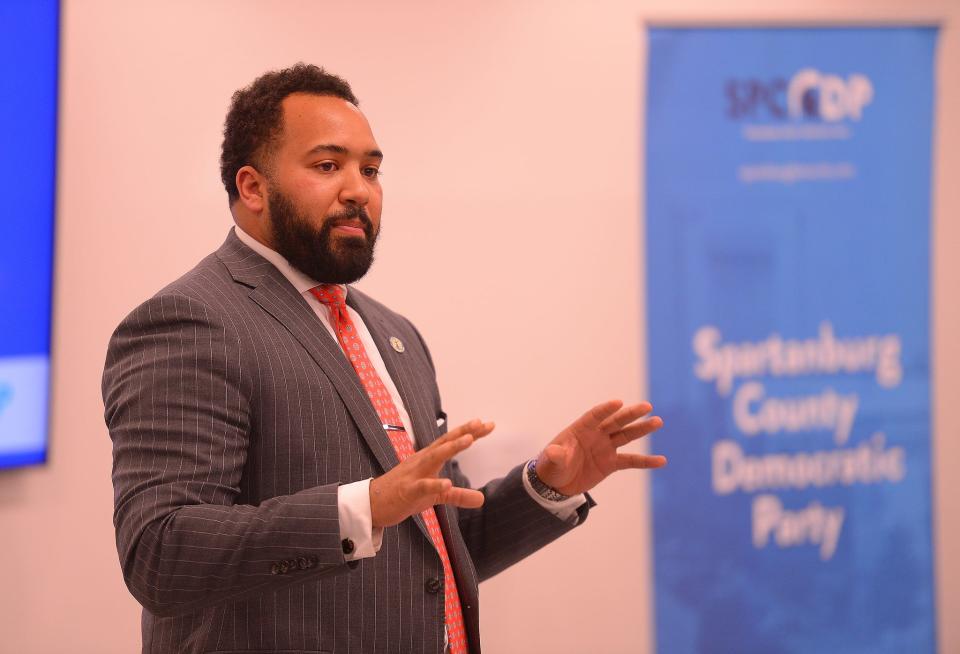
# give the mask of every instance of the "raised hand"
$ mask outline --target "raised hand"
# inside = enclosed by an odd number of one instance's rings
[[[449,504],[463,508],[477,508],[483,504],[484,496],[477,490],[454,487],[449,479],[437,477],[445,462],[472,445],[476,440],[489,434],[494,429],[494,423],[473,420],[449,431],[428,446],[409,456],[395,467],[370,482],[370,501],[373,527],[380,528],[395,525],[412,515],[417,514],[434,505]]]
[[[667,463],[665,456],[617,452],[619,447],[653,432],[663,426],[662,418],[649,415],[653,408],[649,402],[626,406],[620,400],[611,400],[592,408],[553,439],[539,455],[536,464],[536,475],[546,484],[566,495],[575,495],[589,490],[617,470],[662,467]]]

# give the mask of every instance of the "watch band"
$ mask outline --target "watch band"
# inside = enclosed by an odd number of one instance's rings
[[[572,497],[561,493],[552,487],[544,483],[536,473],[536,459],[531,459],[526,466],[526,470],[527,478],[534,490],[542,497],[551,501],[563,501]]]

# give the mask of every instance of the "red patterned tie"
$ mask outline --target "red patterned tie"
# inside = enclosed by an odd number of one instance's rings
[[[346,308],[344,289],[338,285],[324,284],[309,290],[327,308],[341,346],[348,357],[384,425],[402,425],[398,411],[386,388],[369,359]],[[466,638],[461,607],[454,577],[444,539],[439,526],[434,508],[430,507],[421,514],[443,565],[445,596],[445,618],[449,651],[453,654],[467,654]],[[400,462],[414,452],[409,436],[405,431],[386,430]]]

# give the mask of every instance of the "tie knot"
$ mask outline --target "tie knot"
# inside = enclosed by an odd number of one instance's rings
[[[311,289],[310,292],[323,304],[329,307],[340,307],[345,305],[345,291],[340,285],[332,284],[322,284]]]

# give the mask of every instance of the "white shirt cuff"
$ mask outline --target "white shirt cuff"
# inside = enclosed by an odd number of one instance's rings
[[[540,505],[549,511],[559,519],[570,524],[575,525],[579,522],[579,515],[576,510],[586,502],[586,496],[583,494],[572,496],[564,500],[555,501],[542,497],[532,486],[527,476],[526,465],[521,474],[524,487],[530,496]]]
[[[350,561],[374,556],[379,550],[382,544],[383,532],[382,528],[373,529],[369,489],[370,479],[364,480],[338,486],[338,510],[341,541],[348,538],[354,542],[354,548],[351,553],[345,555],[345,560]]]

